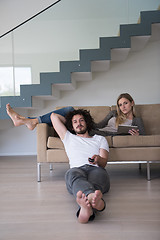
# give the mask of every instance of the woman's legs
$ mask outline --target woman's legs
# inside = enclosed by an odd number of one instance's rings
[[[29,130],[33,130],[36,126],[39,123],[37,118],[33,119],[29,119],[24,117],[17,113],[11,108],[10,104],[8,104],[7,103],[6,108],[7,113],[12,120],[15,127],[16,126],[26,125],[26,126]]]
[[[45,123],[51,126],[52,126],[51,120],[50,117],[53,111],[44,115],[34,118],[27,118],[17,113],[11,108],[10,104],[8,104],[7,103],[6,108],[7,113],[12,120],[15,126],[17,126],[26,125],[26,126],[29,130],[33,130],[37,125],[39,123]],[[74,110],[74,108],[72,107],[66,107],[54,111],[54,112],[63,116],[64,116],[70,111]]]
[[[69,106],[70,107],[59,108],[61,109],[55,110],[53,111],[44,115],[38,117],[39,124],[40,123],[46,123],[51,126],[52,126],[52,123],[50,117],[53,112],[63,116],[65,117],[67,113],[74,110],[74,108]]]

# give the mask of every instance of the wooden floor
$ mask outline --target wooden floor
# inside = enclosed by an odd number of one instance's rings
[[[64,174],[68,168],[68,164],[55,164],[53,172],[49,172],[49,168],[48,164],[44,164],[42,168],[42,183],[37,183],[36,156],[24,157],[0,157],[0,240],[63,240],[67,239],[72,240],[92,240],[96,239],[105,240],[160,240],[160,164],[151,164],[151,174],[152,180],[148,182],[146,179],[146,166],[143,166],[140,173],[137,164],[123,165],[108,165],[108,171],[110,175],[111,183],[111,189],[104,197],[107,203],[107,208],[103,213],[99,214],[92,223],[84,224],[78,223],[75,215],[77,208],[74,198],[66,190],[64,179]]]

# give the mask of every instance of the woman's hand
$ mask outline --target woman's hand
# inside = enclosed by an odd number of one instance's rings
[[[129,129],[129,134],[133,135],[134,136],[139,136],[139,129],[136,130],[134,129],[130,130]]]

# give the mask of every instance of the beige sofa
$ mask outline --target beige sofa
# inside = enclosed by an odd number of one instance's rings
[[[135,163],[147,163],[147,179],[150,180],[150,163],[155,162],[160,162],[160,104],[147,104],[145,105],[137,105],[136,110],[137,116],[140,116],[143,120],[145,128],[146,134],[145,136],[122,136],[106,137],[108,141],[110,149],[109,158],[108,163],[126,163],[130,162]],[[63,144],[57,135],[54,129],[46,124],[42,123],[43,124],[38,124],[37,129],[37,179],[40,183],[41,179],[41,168],[42,164],[46,163],[50,163],[50,171],[52,168],[52,163],[57,162],[68,162],[68,159],[64,150]],[[97,122],[103,119],[109,111],[115,109],[115,106],[94,106],[88,107],[80,107],[89,110],[95,121]],[[79,106],[74,108],[80,108]]]

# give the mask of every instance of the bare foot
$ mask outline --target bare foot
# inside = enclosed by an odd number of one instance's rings
[[[37,118],[35,119],[29,119],[22,116],[15,112],[11,107],[9,103],[6,105],[6,109],[7,113],[12,120],[15,127],[16,126],[26,125],[29,130],[33,130],[36,126],[38,124],[38,120]]]
[[[77,194],[77,198],[76,200],[79,206],[81,207],[80,212],[78,218],[79,222],[82,223],[87,223],[90,217],[93,213],[91,205],[84,193],[81,192],[83,191],[79,191]]]
[[[102,196],[103,196],[100,190],[97,190],[93,193],[91,193],[88,195],[88,199],[92,207],[97,210],[100,211],[104,209],[105,205],[104,201],[102,200]]]

